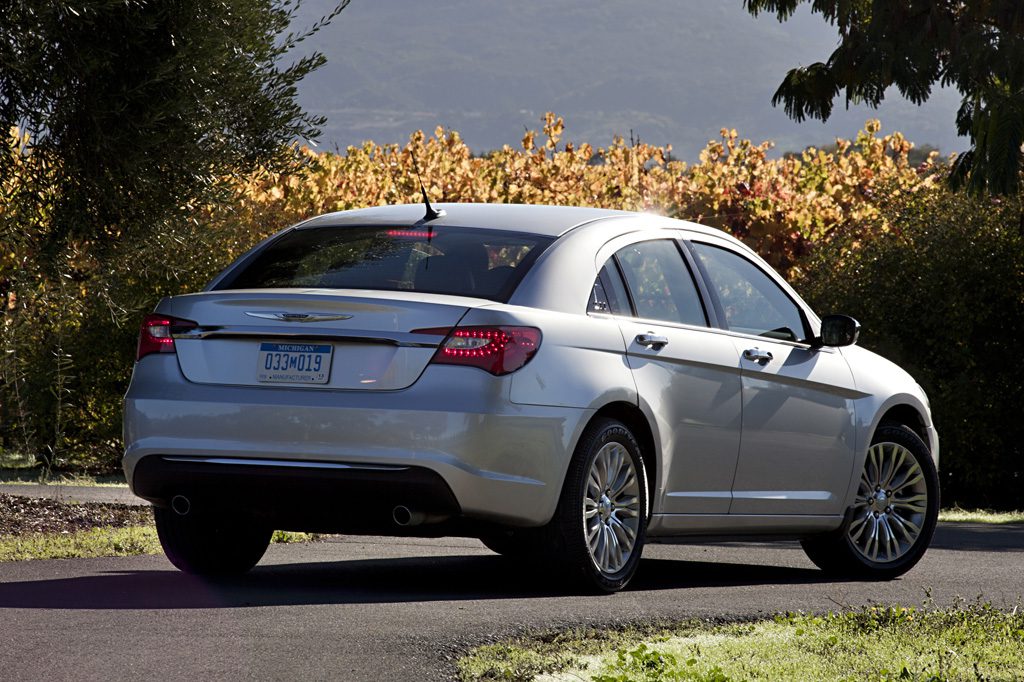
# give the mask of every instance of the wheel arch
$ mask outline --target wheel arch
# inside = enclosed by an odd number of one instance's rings
[[[859,423],[856,453],[853,459],[850,481],[843,506],[844,511],[853,504],[861,469],[864,465],[870,445],[879,429],[884,426],[906,426],[923,441],[930,453],[937,469],[939,465],[938,437],[930,421],[930,416],[925,403],[909,392],[891,396],[879,406],[873,401],[858,405],[857,410]]]
[[[925,444],[931,450],[924,417],[915,407],[907,403],[901,403],[888,408],[879,419],[872,433],[872,439],[879,428],[892,425],[905,426],[918,435]]]

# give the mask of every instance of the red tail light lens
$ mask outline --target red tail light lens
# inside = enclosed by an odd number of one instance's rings
[[[531,327],[495,326],[466,326],[450,330],[442,328],[415,330],[419,333],[447,335],[432,359],[431,363],[470,366],[482,369],[496,376],[512,373],[527,364],[539,348],[541,341],[541,330]]]
[[[141,324],[136,361],[151,353],[175,353],[173,334],[189,330],[199,326],[195,322],[158,314],[148,314]]]

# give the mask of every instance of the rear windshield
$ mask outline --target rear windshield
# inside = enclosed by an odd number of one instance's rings
[[[218,285],[217,289],[282,288],[295,287],[394,290],[461,295],[506,302],[530,266],[553,239],[531,234],[457,227],[352,228],[320,227],[293,230],[268,245],[232,277]]]

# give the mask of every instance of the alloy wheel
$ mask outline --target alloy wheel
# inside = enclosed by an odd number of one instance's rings
[[[847,537],[853,547],[869,561],[883,564],[898,560],[908,552],[922,534],[928,508],[928,489],[923,469],[911,451],[902,445],[891,442],[881,442],[870,447],[860,481],[851,521],[847,530]]]
[[[584,530],[591,559],[599,570],[606,575],[611,575],[621,570],[629,560],[635,548],[640,522],[640,482],[632,458],[624,446],[617,442],[607,442],[598,452],[592,462],[586,483],[586,489],[583,499]]]

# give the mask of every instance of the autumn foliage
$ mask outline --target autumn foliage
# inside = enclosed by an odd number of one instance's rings
[[[416,131],[405,145],[366,143],[341,155],[302,150],[308,162],[308,174],[286,176],[261,174],[242,183],[235,209],[243,211],[238,225],[280,227],[318,213],[421,200],[412,161],[415,156],[424,183],[432,200],[450,202],[561,204],[656,212],[723,228],[751,245],[776,267],[790,271],[818,244],[831,239],[837,231],[886,230],[875,203],[879,193],[919,192],[935,186],[937,164],[933,159],[916,169],[907,162],[912,145],[899,132],[880,137],[880,122],[870,120],[853,141],[837,139],[834,153],[812,149],[782,158],[769,158],[772,142],[753,143],[739,137],[735,130],[722,129],[718,140],[710,141],[692,166],[672,158],[672,148],[616,138],[606,148],[564,141],[564,119],[548,113],[541,131],[526,132],[518,149],[507,146],[476,157],[457,132],[438,128],[431,137]]]

